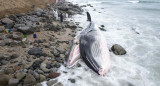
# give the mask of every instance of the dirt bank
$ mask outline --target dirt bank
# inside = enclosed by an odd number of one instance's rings
[[[0,18],[4,17],[5,15],[18,14],[30,11],[34,9],[34,7],[46,8],[44,7],[46,7],[46,3],[52,3],[56,1],[54,0],[0,0]]]

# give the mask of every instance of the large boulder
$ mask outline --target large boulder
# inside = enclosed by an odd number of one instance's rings
[[[38,57],[42,56],[42,52],[43,53],[41,48],[35,47],[37,48],[33,48],[28,51],[28,54],[32,55],[36,55],[34,56]]]
[[[17,79],[11,78],[9,81],[8,86],[17,86],[19,82],[19,80]]]
[[[32,27],[25,26],[23,27],[18,27],[18,29],[16,29],[24,34],[28,34],[26,35],[33,34],[34,33],[32,29],[30,28]]]
[[[23,79],[26,75],[27,74],[23,72],[19,72],[15,74],[16,79],[20,80],[19,81]]]
[[[126,54],[126,50],[121,46],[117,44],[116,44],[112,46],[111,50],[112,50],[114,54],[118,55],[122,55]]]
[[[10,20],[12,19],[6,18],[4,18],[0,21],[5,25],[6,29],[7,27],[8,29],[13,27],[14,25],[14,21]]]
[[[8,75],[0,74],[0,86],[7,86],[10,78]]]
[[[36,84],[36,80],[31,74],[27,74],[25,79],[24,80],[24,85],[22,86],[32,86]]]

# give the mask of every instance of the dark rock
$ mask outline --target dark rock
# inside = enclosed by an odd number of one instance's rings
[[[40,48],[33,48],[29,50],[28,53],[28,54],[37,56],[38,57],[42,56],[42,49]]]
[[[57,9],[64,11],[68,11],[70,9],[68,7],[64,6],[65,7],[60,7]]]
[[[60,76],[60,73],[57,73],[53,72],[49,74],[48,77],[52,79],[56,78],[56,77]]]
[[[19,82],[19,80],[17,79],[11,78],[9,81],[8,86],[17,86]]]
[[[105,27],[99,27],[100,30],[105,31],[107,31],[103,28]]]
[[[52,67],[52,65],[50,64],[46,64],[46,68],[49,69],[53,68]]]
[[[7,86],[10,78],[8,75],[0,74],[0,86]]]
[[[57,61],[54,65],[54,67],[59,68],[61,66]]]
[[[27,74],[25,79],[24,80],[24,86],[32,86],[36,84],[36,80],[31,74]]]
[[[11,59],[14,59],[19,57],[19,55],[17,54],[12,54],[11,57]]]
[[[40,68],[40,64],[43,62],[40,60],[36,60],[32,65],[33,69],[37,69],[38,68],[39,69]]]
[[[48,81],[47,84],[49,86],[53,86],[56,82],[57,84],[57,80],[51,80],[53,81]]]
[[[111,50],[112,50],[114,54],[118,55],[122,55],[126,54],[126,50],[121,46],[117,44],[116,44],[112,46]]]
[[[75,79],[67,79],[72,82],[70,83],[75,83],[76,82]]]

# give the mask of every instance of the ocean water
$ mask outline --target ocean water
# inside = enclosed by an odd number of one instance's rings
[[[62,65],[59,71],[57,71],[61,73],[61,76],[57,78],[59,82],[63,83],[64,86],[160,86],[160,30],[160,0],[139,0],[141,1],[135,0],[67,0],[75,4],[84,5],[91,4],[93,7],[88,6],[83,8],[85,11],[89,11],[91,15],[92,19],[98,26],[103,25],[105,26],[106,32],[102,31],[102,33],[105,37],[108,43],[109,50],[113,44],[119,44],[125,48],[128,54],[120,56],[114,54],[110,51],[111,67],[109,71],[104,78],[96,74],[90,69],[85,65],[83,61],[78,62],[83,66],[81,67],[75,67],[70,69],[66,68]],[[72,20],[76,22],[80,22],[80,26],[84,28],[87,27],[88,24],[85,12],[81,15],[77,15],[73,16]],[[68,79],[75,79],[76,81],[75,83],[71,83]],[[43,86],[47,86],[45,82],[43,82]]]

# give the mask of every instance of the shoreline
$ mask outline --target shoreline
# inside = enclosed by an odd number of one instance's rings
[[[0,82],[0,86],[33,86],[31,85],[42,86],[40,85],[35,85],[38,83],[52,79],[56,78],[61,74],[56,72],[61,65],[64,65],[64,62],[68,55],[71,45],[73,38],[75,35],[75,30],[78,26],[72,21],[65,21],[61,24],[60,21],[56,21],[54,17],[53,16],[53,10],[51,9],[58,9],[58,12],[67,13],[71,16],[77,14],[81,14],[82,10],[80,7],[69,2],[65,2],[55,5],[56,4],[49,5],[47,9],[43,10],[39,8],[35,8],[35,11],[34,11],[27,13],[11,15],[1,19],[0,28]],[[53,85],[53,81],[46,83],[50,86]],[[10,31],[6,33],[3,32],[10,28]],[[33,34],[36,34],[37,38],[33,38]],[[60,84],[62,83],[57,83]],[[64,85],[59,85],[62,86]]]

